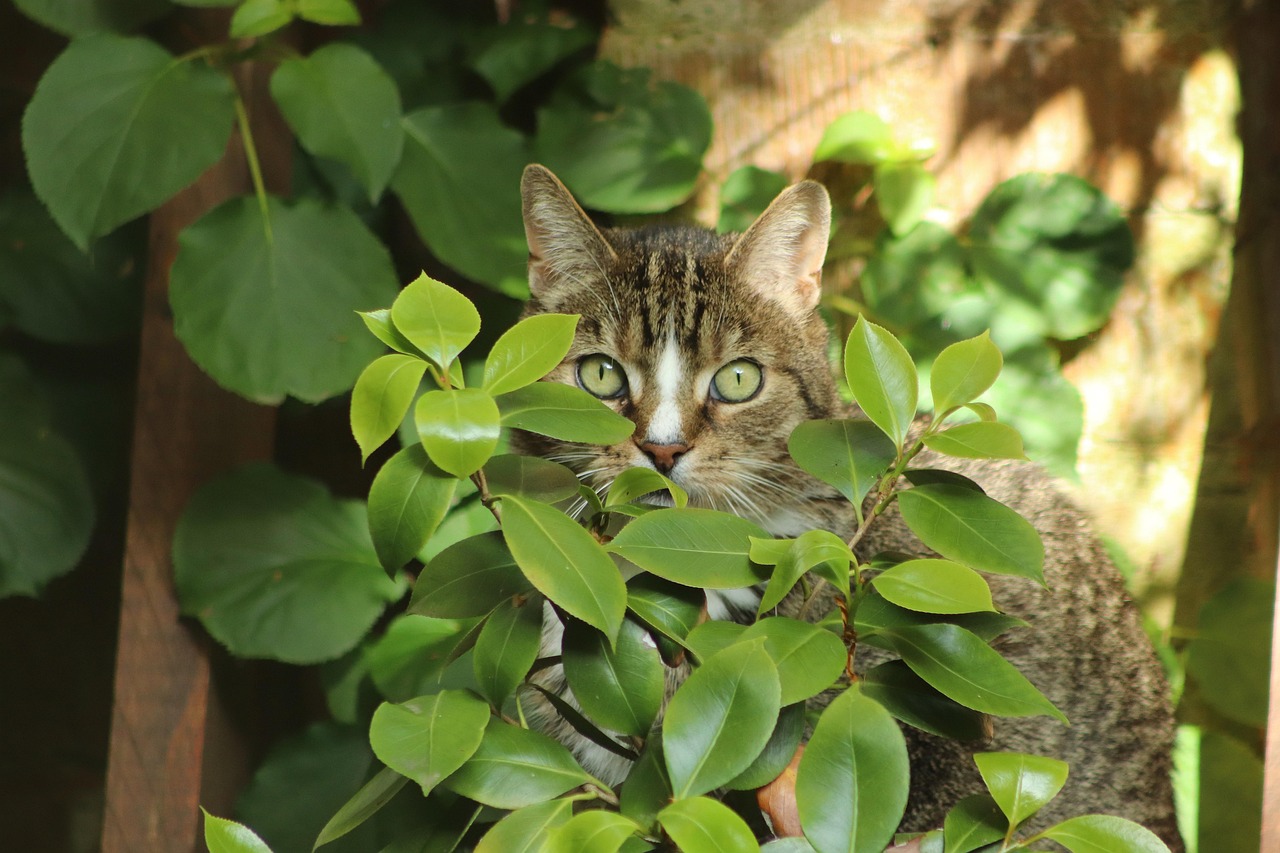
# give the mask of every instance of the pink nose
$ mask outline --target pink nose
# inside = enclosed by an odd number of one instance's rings
[[[656,444],[649,441],[637,444],[640,448],[653,462],[657,470],[664,475],[668,474],[673,468],[678,457],[690,450],[689,445],[680,443],[670,444]]]

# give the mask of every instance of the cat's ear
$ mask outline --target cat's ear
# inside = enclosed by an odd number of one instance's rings
[[[543,166],[533,164],[525,167],[521,185],[524,227],[529,250],[529,280],[531,292],[536,296],[554,288],[562,282],[568,283],[590,280],[617,259],[614,250],[555,175]]]
[[[819,300],[822,268],[826,253],[830,228],[831,211],[828,193],[822,185],[812,181],[803,181],[783,191],[738,240],[727,257],[727,262],[750,287],[762,296],[779,302],[796,314],[813,311]]]

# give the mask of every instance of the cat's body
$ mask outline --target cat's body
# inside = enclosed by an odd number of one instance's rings
[[[790,188],[742,237],[689,228],[599,231],[547,170],[530,166],[522,186],[532,295],[526,314],[556,312],[582,315],[573,347],[549,379],[585,387],[638,425],[633,439],[611,447],[585,447],[529,434],[518,437],[521,450],[568,464],[585,483],[602,490],[625,468],[654,467],[688,490],[691,504],[740,514],[781,537],[823,527],[848,539],[854,528],[853,511],[836,492],[797,468],[787,452],[787,437],[802,420],[849,415],[836,394],[828,358],[828,330],[815,312],[829,224],[826,190],[809,181]],[[1168,774],[1172,723],[1163,676],[1115,570],[1081,516],[1036,468],[1026,464],[945,459],[938,466],[960,471],[1028,518],[1045,538],[1047,591],[1024,579],[991,578],[996,602],[1008,613],[1030,619],[1032,628],[1012,632],[996,644],[1074,723],[1069,727],[1043,717],[995,721],[992,741],[976,744],[942,740],[906,728],[912,759],[912,795],[903,829],[940,827],[946,808],[982,787],[969,755],[994,748],[1055,756],[1071,763],[1071,779],[1045,817],[1067,817],[1089,812],[1117,813],[1146,825],[1178,849]],[[873,526],[859,552],[921,550],[918,543],[891,514]],[[593,769],[617,776],[616,762],[566,728],[549,727]],[[746,590],[710,603],[713,618],[733,618],[754,613],[757,598]],[[683,676],[672,671],[671,688]]]

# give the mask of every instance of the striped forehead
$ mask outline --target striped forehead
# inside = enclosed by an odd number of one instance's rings
[[[723,268],[723,248],[720,240],[703,231],[672,231],[642,232],[624,254],[624,274],[629,286],[624,289],[638,301],[629,317],[636,323],[634,343],[652,355],[664,347],[670,335],[690,353],[697,351],[699,340],[710,330],[705,327],[707,321],[723,314],[713,308],[726,298]]]

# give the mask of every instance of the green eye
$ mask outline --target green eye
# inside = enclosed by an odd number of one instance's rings
[[[582,388],[598,398],[607,399],[621,397],[627,390],[626,374],[614,359],[602,354],[593,354],[582,357],[578,362],[577,373],[578,383]]]
[[[746,359],[737,359],[720,368],[713,377],[711,384],[711,393],[714,398],[723,402],[736,403],[745,402],[753,398],[759,391],[763,383],[762,368],[754,362]]]

